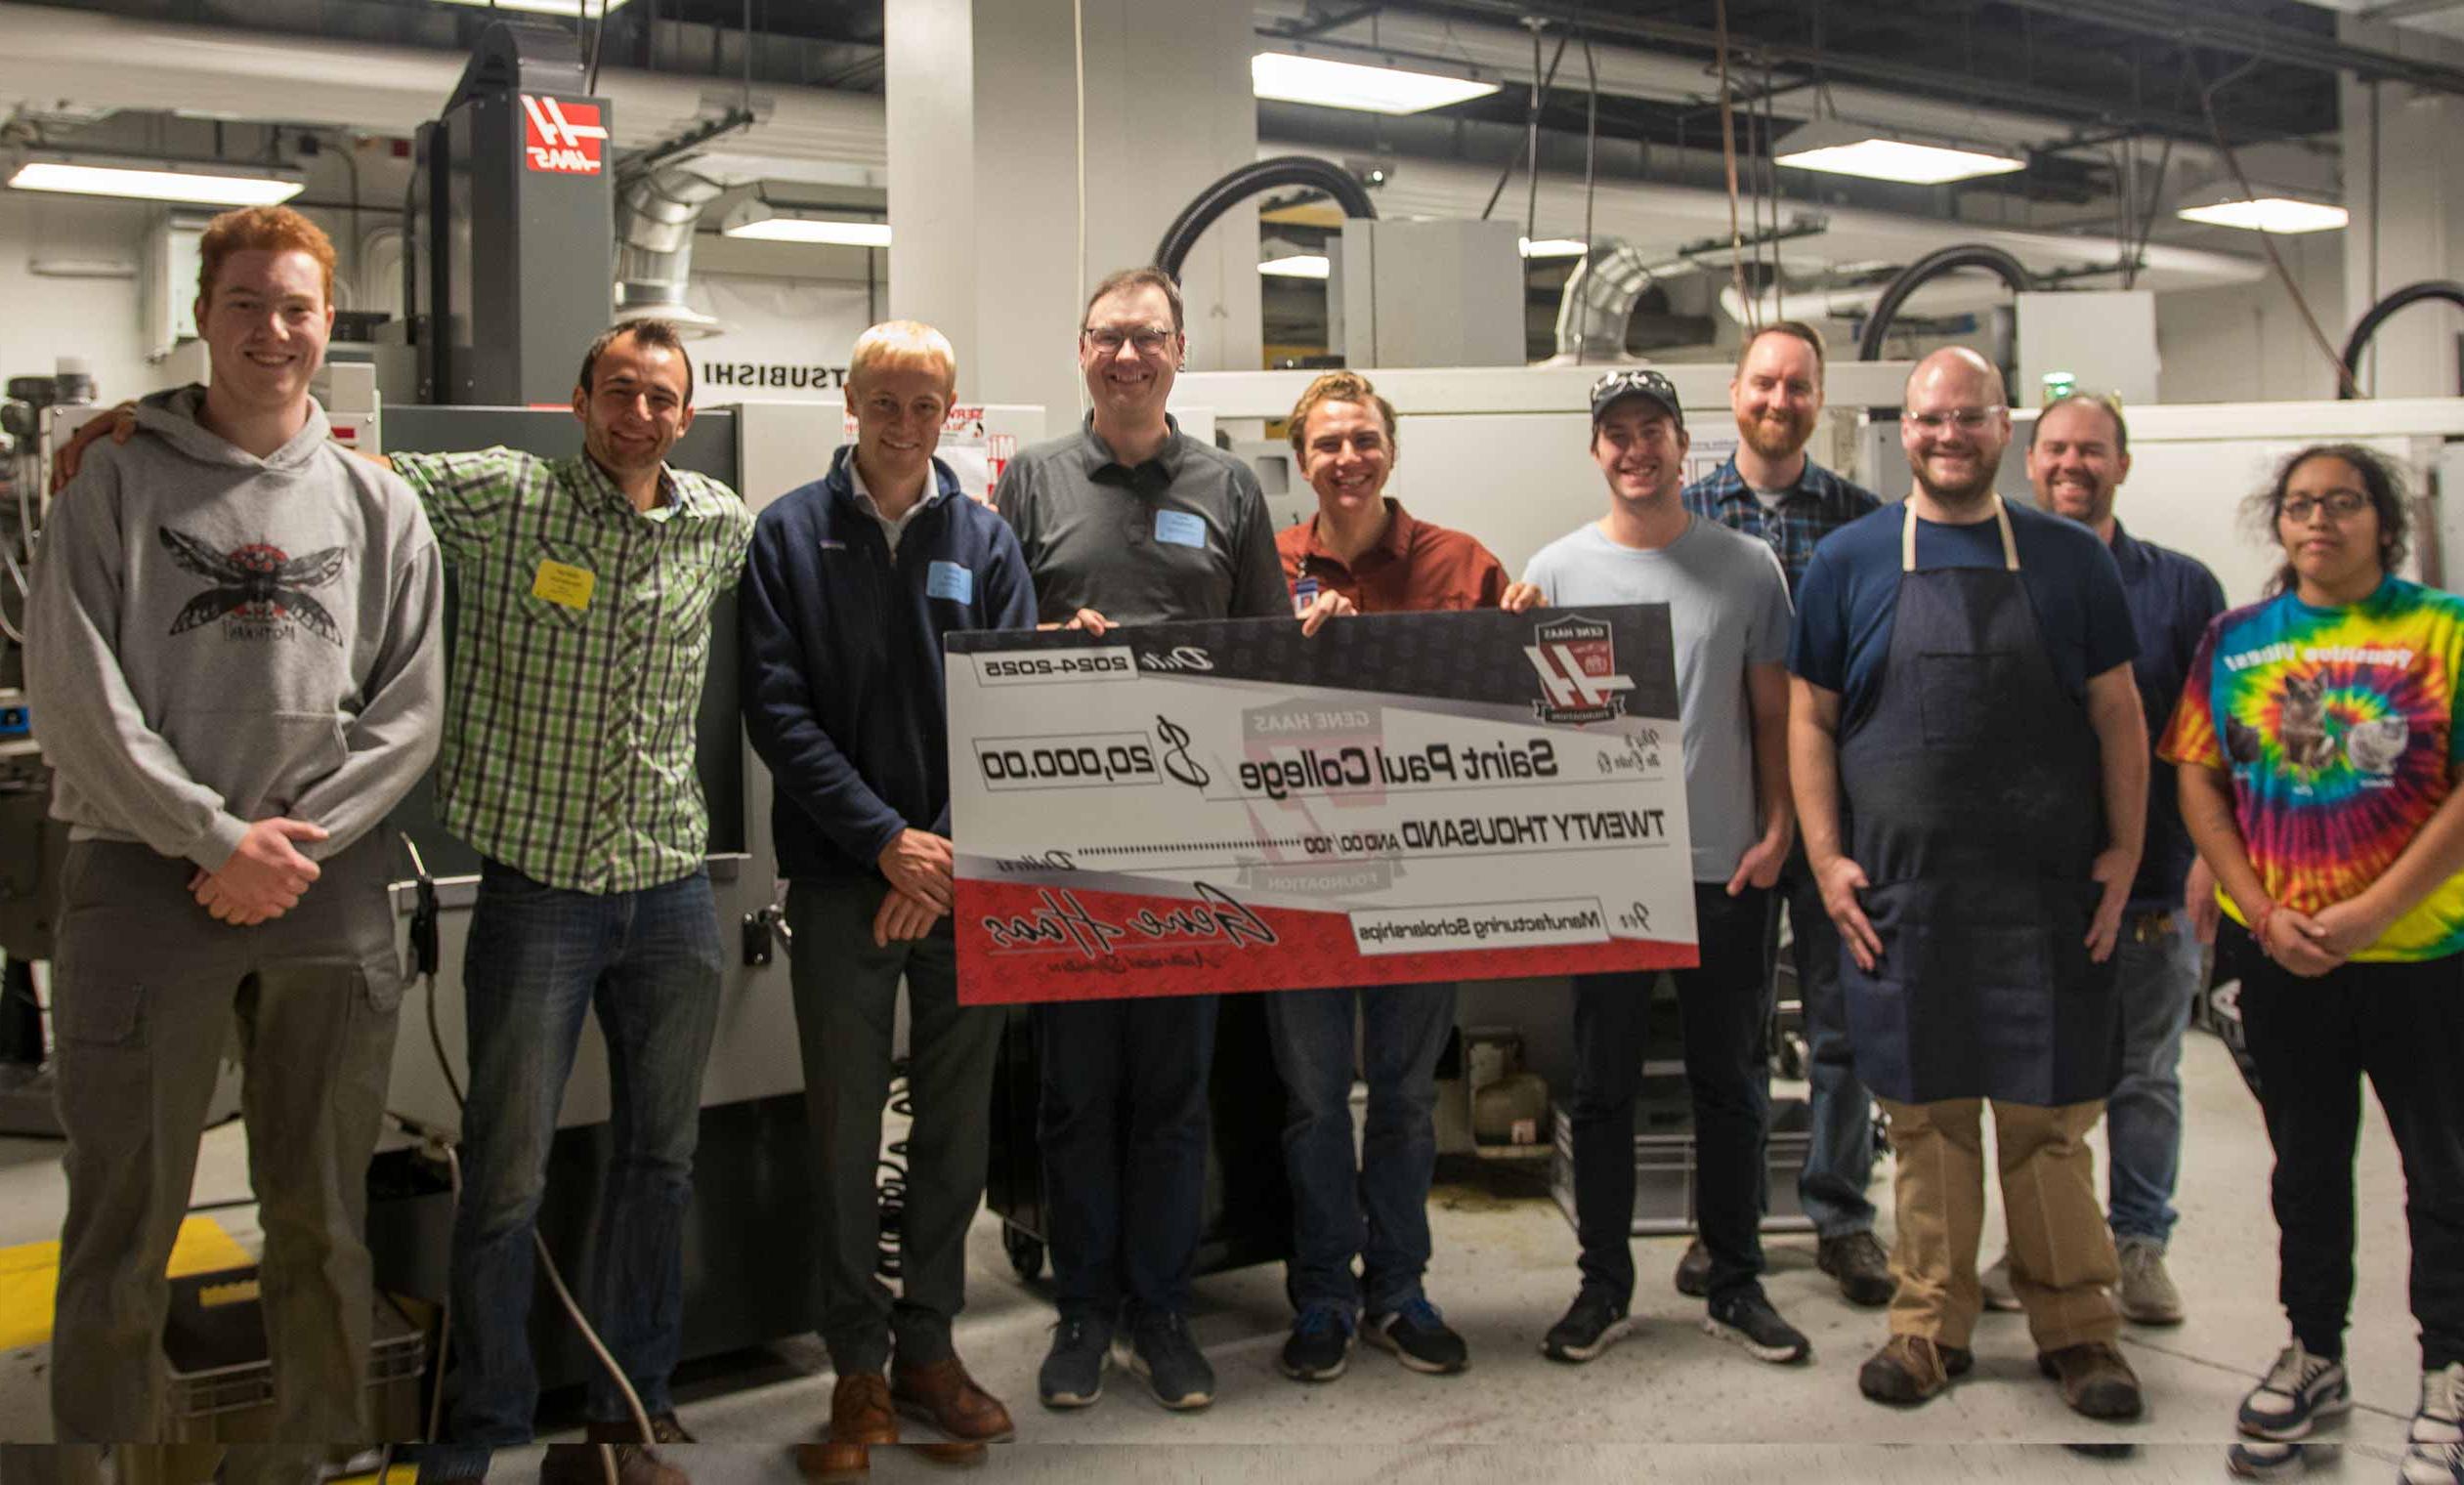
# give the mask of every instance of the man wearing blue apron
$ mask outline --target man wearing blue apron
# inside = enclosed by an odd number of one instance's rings
[[[1793,781],[1808,857],[1842,939],[1841,976],[1857,1071],[1889,1116],[1896,1169],[1891,1338],[1859,1372],[1860,1390],[1881,1403],[1922,1403],[1971,1366],[1970,1336],[1981,1306],[1975,1259],[1984,1211],[1982,1105],[1992,1102],[2016,1292],[2027,1312],[2041,1366],[2075,1411],[2105,1420],[2139,1415],[2139,1381],[2113,1344],[2121,1322],[2109,1290],[2119,1273],[2085,1141],[2119,1075],[2120,1024],[2110,957],[2142,847],[2146,777],[2145,736],[2130,663],[2138,649],[2116,565],[2092,531],[2031,508],[2006,508],[1992,488],[2011,427],[2000,374],[1975,352],[1953,347],[1922,361],[1909,381],[1900,432],[1915,481],[1909,499],[1845,527],[1819,546],[1804,579],[1791,650]]]

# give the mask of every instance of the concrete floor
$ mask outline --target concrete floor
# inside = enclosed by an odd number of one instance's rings
[[[1423,1378],[1365,1348],[1339,1381],[1303,1387],[1273,1368],[1289,1318],[1278,1269],[1254,1268],[1202,1279],[1192,1326],[1219,1374],[1215,1406],[1198,1415],[1170,1415],[1116,1373],[1099,1407],[1052,1415],[1035,1404],[1032,1382],[1052,1316],[1044,1294],[1014,1279],[991,1216],[979,1218],[971,1244],[973,1294],[957,1339],[975,1377],[1012,1403],[1020,1438],[994,1451],[991,1468],[1016,1478],[1303,1481],[1663,1478],[1707,1481],[2223,1480],[2235,1402],[2286,1337],[2273,1295],[2275,1231],[2265,1201],[2270,1158],[2256,1108],[2218,1042],[2194,1032],[2185,1054],[2187,1150],[2172,1265],[2191,1317],[2174,1330],[2131,1329],[2123,1344],[2148,1390],[2149,1416],[2131,1426],[2095,1425],[2072,1416],[2037,1373],[2022,1318],[1988,1315],[1976,1337],[1977,1371],[1940,1399],[1910,1413],[1874,1407],[1855,1393],[1854,1368],[1884,1336],[1880,1316],[1848,1307],[1814,1266],[1811,1235],[1774,1236],[1768,1289],[1775,1303],[1814,1340],[1812,1365],[1775,1369],[1699,1332],[1700,1307],[1668,1286],[1682,1239],[1639,1240],[1638,1333],[1586,1368],[1550,1364],[1536,1347],[1575,1291],[1573,1234],[1535,1175],[1449,1161],[1431,1207],[1436,1249],[1429,1293],[1471,1344],[1473,1367],[1458,1378]],[[2359,1407],[2311,1473],[2323,1479],[2391,1480],[2418,1385],[2416,1336],[2403,1300],[2407,1253],[2395,1151],[2373,1105],[2359,1154],[2360,1278],[2348,1359]],[[826,1420],[831,1378],[819,1344],[806,1337],[682,1387],[681,1414],[706,1443],[681,1452],[701,1485],[797,1481],[785,1442],[811,1437]],[[63,1198],[55,1146],[0,1141],[0,1246],[54,1239]],[[0,1439],[46,1439],[46,1344],[0,1355]],[[198,1201],[245,1195],[244,1146],[233,1124],[209,1133]],[[884,1481],[934,1479],[953,1473],[903,1451],[880,1451],[873,1473]],[[216,1214],[244,1246],[257,1237],[247,1208]],[[500,1460],[499,1479],[529,1479],[529,1457]],[[2063,1446],[2085,1442],[2131,1446],[2094,1459]],[[1888,1220],[1887,1167],[1877,1189]]]

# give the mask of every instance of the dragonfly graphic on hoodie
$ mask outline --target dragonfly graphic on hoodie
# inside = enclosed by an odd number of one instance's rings
[[[347,549],[337,545],[295,559],[269,543],[257,540],[223,554],[198,537],[164,526],[158,529],[159,540],[179,566],[216,584],[180,610],[169,630],[175,636],[219,619],[232,619],[225,632],[233,639],[286,638],[293,632],[289,620],[339,647],[343,640],[336,617],[304,589],[331,585],[344,570]]]

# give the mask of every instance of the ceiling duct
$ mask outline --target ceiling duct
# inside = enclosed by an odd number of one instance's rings
[[[1613,361],[1627,359],[1626,336],[1636,306],[1654,280],[1643,253],[1626,241],[1606,238],[1594,240],[1564,285],[1555,329],[1556,354],[1583,361]]]
[[[667,164],[629,176],[619,184],[616,213],[616,319],[655,318],[672,319],[689,332],[703,335],[721,333],[725,327],[720,321],[688,307],[685,301],[695,231],[704,205],[728,189],[699,172],[692,161]]]

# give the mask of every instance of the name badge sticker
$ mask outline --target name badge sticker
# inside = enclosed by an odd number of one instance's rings
[[[1207,529],[1203,518],[1190,513],[1172,510],[1158,510],[1155,522],[1155,537],[1160,542],[1202,549],[1206,546]]]
[[[596,576],[591,571],[543,558],[537,567],[531,591],[532,596],[578,612],[587,608],[595,590]]]
[[[936,560],[929,564],[927,578],[928,597],[968,603],[972,600],[973,576],[971,571],[956,563]]]

